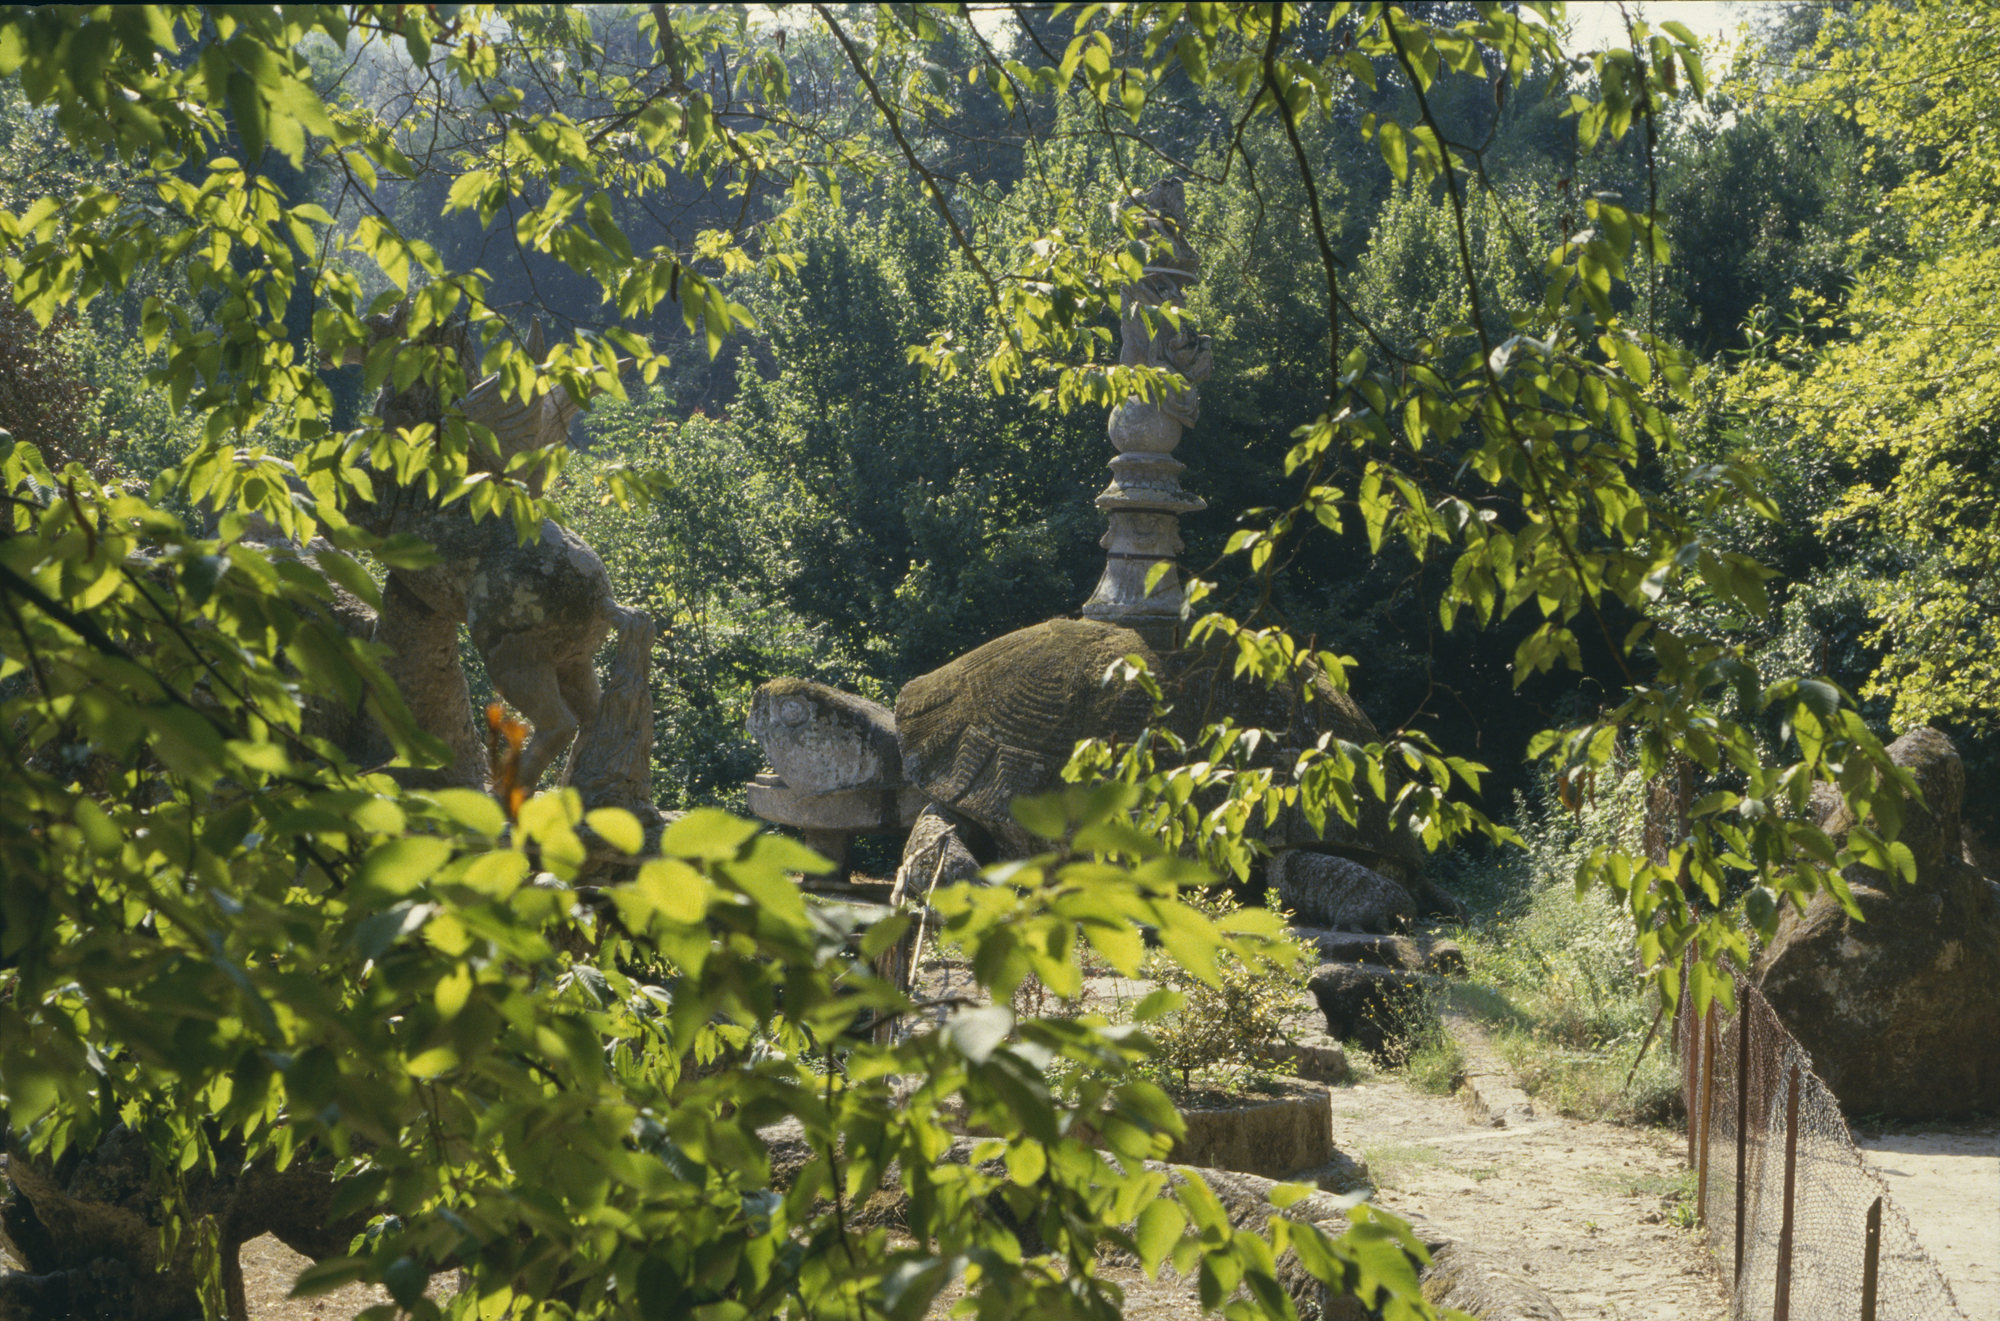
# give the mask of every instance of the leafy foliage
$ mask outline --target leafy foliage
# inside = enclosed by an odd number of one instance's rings
[[[1285,1034],[1284,1016],[1299,993],[1297,965],[1301,950],[1279,948],[1279,960],[1247,963],[1229,954],[1218,958],[1213,984],[1171,959],[1159,960],[1152,972],[1164,995],[1134,1007],[1135,1018],[1153,1024],[1149,1031],[1156,1048],[1142,1069],[1165,1085],[1184,1094],[1196,1091],[1237,1095],[1262,1065],[1270,1061]],[[1239,906],[1224,894],[1193,902],[1227,929],[1241,922]]]
[[[1150,5],[1082,9],[999,50],[948,6],[824,7],[795,52],[736,12],[653,8],[617,26],[587,11],[420,6],[21,8],[0,12],[0,71],[100,176],[0,209],[0,270],[35,321],[131,300],[152,384],[197,435],[145,498],[8,441],[0,554],[0,915],[0,1065],[11,1127],[31,1155],[89,1146],[115,1121],[143,1130],[163,1169],[188,1169],[240,1141],[249,1161],[332,1161],[342,1208],[374,1219],[351,1256],[314,1267],[302,1290],[367,1278],[416,1318],[439,1314],[422,1282],[449,1262],[468,1275],[452,1316],[919,1315],[956,1279],[980,1316],[1108,1316],[1120,1301],[1093,1262],[1113,1246],[1198,1277],[1203,1305],[1233,1316],[1288,1315],[1277,1252],[1392,1318],[1426,1316],[1407,1232],[1369,1212],[1338,1240],[1278,1218],[1239,1232],[1198,1179],[1174,1188],[1142,1162],[1169,1149],[1173,1109],[1133,1068],[1155,1048],[1141,1031],[1004,1009],[1023,978],[1074,995],[1080,946],[1135,974],[1146,927],[1201,986],[1268,959],[1269,913],[1215,920],[1179,897],[1211,874],[1183,852],[1243,871],[1253,813],[1357,814],[1361,794],[1391,799],[1431,844],[1491,823],[1451,794],[1480,770],[1407,732],[1366,748],[1323,741],[1261,768],[1252,730],[1082,754],[1093,783],[1016,809],[1048,851],[932,899],[983,993],[936,1028],[870,1042],[865,1026],[919,1009],[872,969],[909,922],[806,903],[790,877],[824,863],[719,811],[693,812],[623,882],[583,885],[587,837],[629,853],[637,824],[557,792],[524,801],[402,790],[393,772],[438,761],[370,649],[339,628],[333,587],[371,599],[375,567],[422,566],[424,547],[368,536],[343,513],[389,479],[532,531],[558,452],[494,462],[493,441],[451,407],[436,431],[345,430],[323,363],[361,359],[361,394],[423,380],[458,399],[466,370],[423,333],[460,316],[513,397],[552,387],[622,398],[621,354],[650,382],[704,383],[662,348],[723,346],[760,318],[789,376],[737,359],[745,410],[729,424],[646,418],[570,476],[625,517],[679,519],[676,545],[620,583],[686,630],[729,603],[721,579],[778,580],[861,649],[863,619],[917,635],[890,670],[987,627],[978,598],[1015,587],[1020,610],[1063,577],[1049,546],[1085,526],[1078,507],[971,471],[1025,460],[1043,426],[1084,457],[1062,416],[1174,387],[1164,370],[1115,362],[1110,325],[1150,249],[1088,190],[1046,183],[1005,205],[931,163],[948,133],[1019,122],[1030,172],[1131,174],[1127,136],[1184,102],[1219,108],[1197,145],[1229,169],[1282,171],[1312,234],[1297,246],[1320,326],[1282,366],[1298,402],[1266,467],[1297,494],[1223,542],[1235,566],[1188,628],[1248,678],[1342,682],[1346,658],[1282,628],[1272,578],[1306,540],[1331,534],[1440,567],[1439,624],[1519,625],[1514,684],[1601,651],[1620,687],[1594,716],[1537,740],[1568,796],[1630,763],[1647,778],[1685,760],[1721,781],[1663,863],[1594,847],[1577,873],[1630,914],[1640,955],[1669,998],[1692,947],[1696,1003],[1728,990],[1716,962],[1746,955],[1733,900],[1763,926],[1856,862],[1908,872],[1895,832],[1903,781],[1850,701],[1831,683],[1760,675],[1729,624],[1766,613],[1768,570],[1704,522],[1735,508],[1772,512],[1757,464],[1683,442],[1674,415],[1693,401],[1689,358],[1658,331],[1654,287],[1672,255],[1660,214],[1607,191],[1510,210],[1478,110],[1542,82],[1561,93],[1535,123],[1648,176],[1667,107],[1707,79],[1691,34],[1670,24],[1572,67],[1539,14],[1486,3],[1433,24],[1392,6]],[[1345,277],[1335,193],[1307,144],[1336,143],[1403,190],[1379,237],[1436,275],[1421,306]],[[549,271],[602,304],[538,362],[526,352],[482,245],[491,230],[527,278]],[[805,505],[794,566],[713,507],[751,454],[776,505]],[[1864,820],[1840,853],[1800,812],[1815,782],[1835,782]],[[327,726],[361,709],[386,728],[396,765],[351,766]],[[902,177],[940,225],[898,200],[859,233],[842,197]],[[908,1205],[908,1236],[850,1223],[847,1208],[893,1181]],[[334,53],[367,48],[383,94],[330,103]],[[787,1183],[775,1176],[762,1132],[785,1121],[815,1155]],[[300,546],[324,535],[311,562],[245,539],[255,516]],[[411,338],[371,341],[362,318],[402,304]],[[866,332],[828,347],[812,319],[832,305]],[[723,648],[703,646],[699,686],[737,683]],[[434,243],[404,222],[428,210],[460,227]],[[577,510],[607,544],[648,530]],[[692,236],[638,218],[686,202]],[[1079,1090],[1060,1102],[1047,1080],[1058,1060]],[[215,510],[206,536],[172,510]]]
[[[1995,492],[1990,481],[1992,369],[1990,326],[1983,310],[1995,287],[1997,250],[1986,234],[1993,146],[1979,126],[1990,118],[1991,82],[1979,74],[1991,43],[1991,16],[1948,5],[1874,6],[1825,27],[1800,80],[1805,91],[1846,106],[1878,175],[1885,175],[1884,216],[1856,230],[1852,243],[1874,254],[1848,298],[1812,306],[1810,326],[1784,338],[1733,382],[1729,402],[1742,410],[1768,410],[1797,433],[1821,438],[1850,479],[1821,515],[1830,535],[1867,538],[1895,557],[1895,569],[1867,585],[1882,661],[1867,690],[1891,699],[1899,724],[1951,717],[1984,726],[1995,689],[1991,637]]]

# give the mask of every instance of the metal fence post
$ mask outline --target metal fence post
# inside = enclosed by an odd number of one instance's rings
[[[1739,1287],[1744,1261],[1747,1204],[1748,1101],[1750,1078],[1751,1003],[1748,996],[1739,993],[1738,1026],[1739,1043],[1736,1083],[1737,1117],[1736,1121],[1735,1216],[1734,1266],[1731,1281],[1732,1294]]]
[[[1871,1205],[1865,1219],[1865,1243],[1862,1285],[1861,1321],[1876,1321],[1879,1260],[1883,1199],[1878,1195]]]
[[[1702,1077],[1699,1116],[1700,1133],[1698,1158],[1697,1222],[1705,1226],[1712,1131],[1712,1114],[1717,1046],[1716,1007],[1712,1001],[1703,1019],[1700,1049],[1702,1064]]]
[[[1683,1075],[1682,1092],[1688,1120],[1687,1141],[1687,1163],[1692,1169],[1697,1163],[1696,1129],[1697,1095],[1700,1063],[1699,1056],[1700,1045],[1697,1033],[1691,1028],[1686,1010],[1689,1006],[1695,950],[1691,945],[1683,959],[1681,996],[1675,1008],[1674,1030],[1677,1044],[1681,1047],[1680,1060]]]
[[[1789,1298],[1792,1270],[1800,1082],[1800,1065],[1794,1061],[1791,1069],[1788,1088],[1786,1130],[1786,1156],[1782,1219],[1778,1250],[1773,1321],[1789,1321]]]

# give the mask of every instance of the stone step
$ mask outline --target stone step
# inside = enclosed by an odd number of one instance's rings
[[[1451,976],[1463,975],[1467,969],[1462,947],[1450,939],[1425,935],[1378,934],[1301,926],[1288,929],[1295,940],[1317,952],[1320,962],[1365,964],[1394,969]]]

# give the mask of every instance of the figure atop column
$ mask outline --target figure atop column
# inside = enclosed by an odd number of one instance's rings
[[[1196,423],[1199,405],[1197,386],[1213,369],[1209,337],[1172,324],[1158,309],[1183,307],[1185,290],[1199,280],[1200,259],[1184,238],[1185,202],[1182,181],[1170,175],[1145,193],[1130,198],[1119,210],[1134,212],[1151,248],[1142,279],[1123,291],[1121,364],[1170,369],[1184,384],[1169,388],[1159,403],[1131,397],[1111,412],[1108,437],[1118,453],[1110,462],[1112,480],[1094,503],[1108,514],[1109,528],[1100,543],[1108,552],[1105,573],[1082,611],[1085,617],[1133,628],[1155,646],[1174,646],[1185,595],[1174,559],[1184,547],[1178,531],[1179,515],[1205,509],[1205,501],[1184,491],[1177,480],[1185,466],[1171,457],[1184,428]],[[1149,594],[1146,587],[1149,572],[1162,561],[1171,566]]]

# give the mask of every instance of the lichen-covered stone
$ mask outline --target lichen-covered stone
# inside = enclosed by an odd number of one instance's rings
[[[1107,669],[1128,653],[1150,654],[1142,638],[1132,630],[1089,621],[1053,620],[996,639],[911,682],[898,695],[896,717],[905,775],[937,802],[980,823],[1017,854],[1033,851],[1036,841],[1013,822],[1010,808],[1015,797],[1042,793],[1055,785],[1077,742],[1086,736],[1134,738],[1147,723],[1151,701],[1138,685],[1104,681]]]
[[[1340,856],[1291,849],[1274,856],[1265,872],[1275,894],[1274,906],[1291,912],[1299,923],[1341,931],[1384,933],[1404,930],[1417,918],[1417,906],[1406,889],[1369,867]]]
[[[1563,1315],[1553,1300],[1538,1284],[1478,1254],[1460,1241],[1442,1245],[1432,1252],[1432,1260],[1421,1281],[1424,1298],[1438,1309],[1456,1309],[1484,1321],[1563,1321]]]
[[[1426,1016],[1425,1000],[1430,980],[1425,975],[1359,964],[1332,963],[1318,966],[1308,979],[1308,988],[1326,1019],[1328,1033],[1335,1038],[1355,1042],[1377,1058],[1396,1058],[1410,1033]]]
[[[1333,1152],[1331,1097],[1325,1085],[1298,1083],[1279,1096],[1241,1096],[1234,1105],[1180,1108],[1186,1128],[1170,1156],[1178,1163],[1218,1168],[1273,1178],[1286,1178],[1303,1169],[1327,1163]]]
[[[1956,750],[1940,732],[1925,727],[1904,735],[1889,748],[1894,761],[1910,770],[1924,791],[1924,802],[1907,804],[1901,837],[1917,858],[1917,881],[1909,886],[1857,864],[1844,874],[1865,921],[1857,922],[1827,893],[1815,897],[1802,915],[1788,908],[1754,974],[1767,999],[1812,1058],[1814,1067],[1848,1111],[1919,1119],[2000,1109],[2000,903],[1992,886],[1960,856],[1959,817],[1965,774]],[[1828,815],[1828,832],[1842,838],[1855,823],[1843,807]]]
[[[1320,962],[1362,963],[1389,968],[1451,976],[1463,975],[1468,969],[1462,947],[1450,939],[1421,935],[1379,934],[1293,926],[1288,935],[1317,954]]]
[[[487,786],[482,736],[458,656],[458,627],[466,624],[495,691],[531,722],[534,730],[518,761],[519,782],[531,789],[597,718],[601,694],[592,659],[623,615],[611,595],[607,571],[589,544],[547,519],[524,544],[509,517],[474,518],[467,501],[444,502],[424,478],[402,483],[385,474],[377,477],[373,499],[349,509],[354,521],[376,535],[413,534],[434,547],[438,562],[422,569],[392,569],[387,575],[376,639],[393,650],[385,665],[420,727],[442,739],[453,751],[451,767],[402,775],[407,784]],[[497,374],[478,382],[460,403],[467,418],[490,429],[498,450],[476,447],[468,461],[475,470],[503,472],[512,456],[562,442],[580,403],[561,389],[522,401],[506,397]],[[421,378],[400,390],[386,383],[374,407],[388,431],[442,427],[445,403],[434,383]],[[468,366],[478,358],[464,322],[432,326],[419,337]],[[398,311],[369,318],[370,337],[401,336],[406,316]],[[528,478],[529,490],[539,495],[539,474]]]
[[[924,902],[934,888],[978,879],[982,867],[965,838],[964,824],[947,811],[932,803],[921,812],[912,828],[895,881],[894,894],[896,898]]]
[[[1378,734],[1354,702],[1317,675],[1308,684],[1272,689],[1233,673],[1234,651],[1225,647],[1157,651],[1135,630],[1100,621],[1057,619],[1007,634],[912,681],[898,695],[896,718],[905,776],[938,802],[986,828],[1007,855],[1020,856],[1040,847],[1010,816],[1013,798],[1053,790],[1078,741],[1086,736],[1129,742],[1152,720],[1152,701],[1140,686],[1106,675],[1113,665],[1130,655],[1140,658],[1157,678],[1168,707],[1164,725],[1185,739],[1196,739],[1205,725],[1224,718],[1274,732],[1255,755],[1257,765],[1289,766],[1299,750],[1325,737],[1356,744],[1377,741]],[[1275,849],[1303,843],[1338,847],[1400,877],[1421,875],[1422,849],[1380,801],[1364,793],[1358,822],[1350,827],[1334,813],[1317,830],[1297,810],[1287,810],[1268,828],[1259,820],[1252,832]]]
[[[1346,1082],[1352,1073],[1344,1048],[1338,1040],[1325,1034],[1309,1034],[1299,1039],[1280,1042],[1270,1048],[1266,1058],[1268,1063],[1297,1077],[1317,1082],[1336,1084]]]

